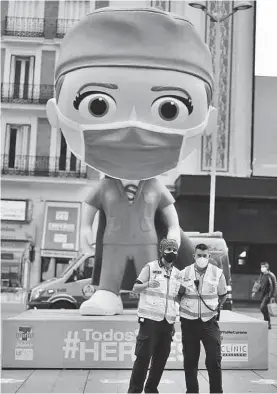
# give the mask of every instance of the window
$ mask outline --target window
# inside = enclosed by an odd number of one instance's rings
[[[269,264],[272,271],[276,274],[277,268],[277,245],[268,244],[260,244],[228,243],[229,251],[229,255],[232,268],[232,273],[257,274],[260,272],[260,263],[263,261],[267,261]]]
[[[30,125],[17,125],[7,124],[6,128],[5,143],[3,166],[4,169],[17,169],[22,170],[27,169],[29,163],[29,159],[30,133]]]
[[[94,264],[94,257],[90,257],[83,261],[83,262],[77,269],[73,270],[73,272],[71,276],[69,278],[67,282],[72,282],[86,279],[90,279],[92,277],[92,273]]]
[[[69,269],[69,265],[71,264],[71,260],[68,258],[58,258],[42,257],[41,260],[41,281],[45,281],[52,278],[57,277],[62,277],[64,272],[68,269]]]
[[[80,19],[84,16],[90,13],[90,0],[66,0],[64,1],[59,1],[59,11],[57,23],[57,37],[63,37],[72,26]]]
[[[2,288],[12,288],[21,287],[21,281],[22,277],[21,272],[21,263],[15,264],[4,262],[2,260],[1,269],[1,284]]]
[[[60,141],[58,155],[58,168],[61,172],[62,171],[76,172],[77,168],[77,160],[74,154],[69,150],[65,139],[62,133],[60,133]],[[80,162],[78,159],[78,164],[79,166]]]
[[[169,0],[151,0],[151,7],[159,8],[160,9],[164,11],[170,11],[171,7],[171,1]]]
[[[25,100],[32,98],[34,91],[33,81],[34,77],[34,66],[35,60],[34,56],[27,56],[29,57],[11,55],[11,67],[10,82],[8,88],[8,96],[9,98]]]
[[[95,0],[95,9],[103,8],[105,7],[109,7],[109,1],[103,0]]]

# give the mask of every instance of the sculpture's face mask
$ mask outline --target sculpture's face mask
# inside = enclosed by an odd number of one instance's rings
[[[57,104],[54,98],[48,102],[47,109],[48,117],[53,126],[61,129],[70,148],[74,154],[88,165],[112,177],[121,179],[140,180],[154,177],[174,168],[184,159],[183,155],[186,138],[202,134],[207,126],[211,110],[207,104],[207,97],[204,82],[190,75],[169,71],[145,69],[117,68],[87,68],[68,73],[65,77]]]

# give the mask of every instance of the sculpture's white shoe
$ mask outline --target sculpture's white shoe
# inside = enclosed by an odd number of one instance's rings
[[[89,315],[93,316],[98,315],[104,316],[119,315],[123,313],[123,306],[122,302],[121,297],[109,291],[103,290],[98,290],[92,295],[90,299],[82,303],[80,307],[80,315]]]

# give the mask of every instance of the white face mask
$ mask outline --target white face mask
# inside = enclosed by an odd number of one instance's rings
[[[208,264],[208,258],[202,257],[200,257],[196,259],[196,264],[197,264],[199,268],[205,268]]]
[[[261,272],[263,273],[267,272],[267,268],[265,267],[261,267]]]

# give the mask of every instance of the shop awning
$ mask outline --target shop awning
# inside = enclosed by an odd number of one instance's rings
[[[216,198],[230,198],[253,199],[266,199],[277,200],[277,185],[276,178],[258,178],[252,177],[248,178],[230,177],[221,175],[217,177],[216,184]],[[185,197],[208,197],[210,192],[210,175],[180,175],[175,182],[175,194],[176,198],[184,196]]]

